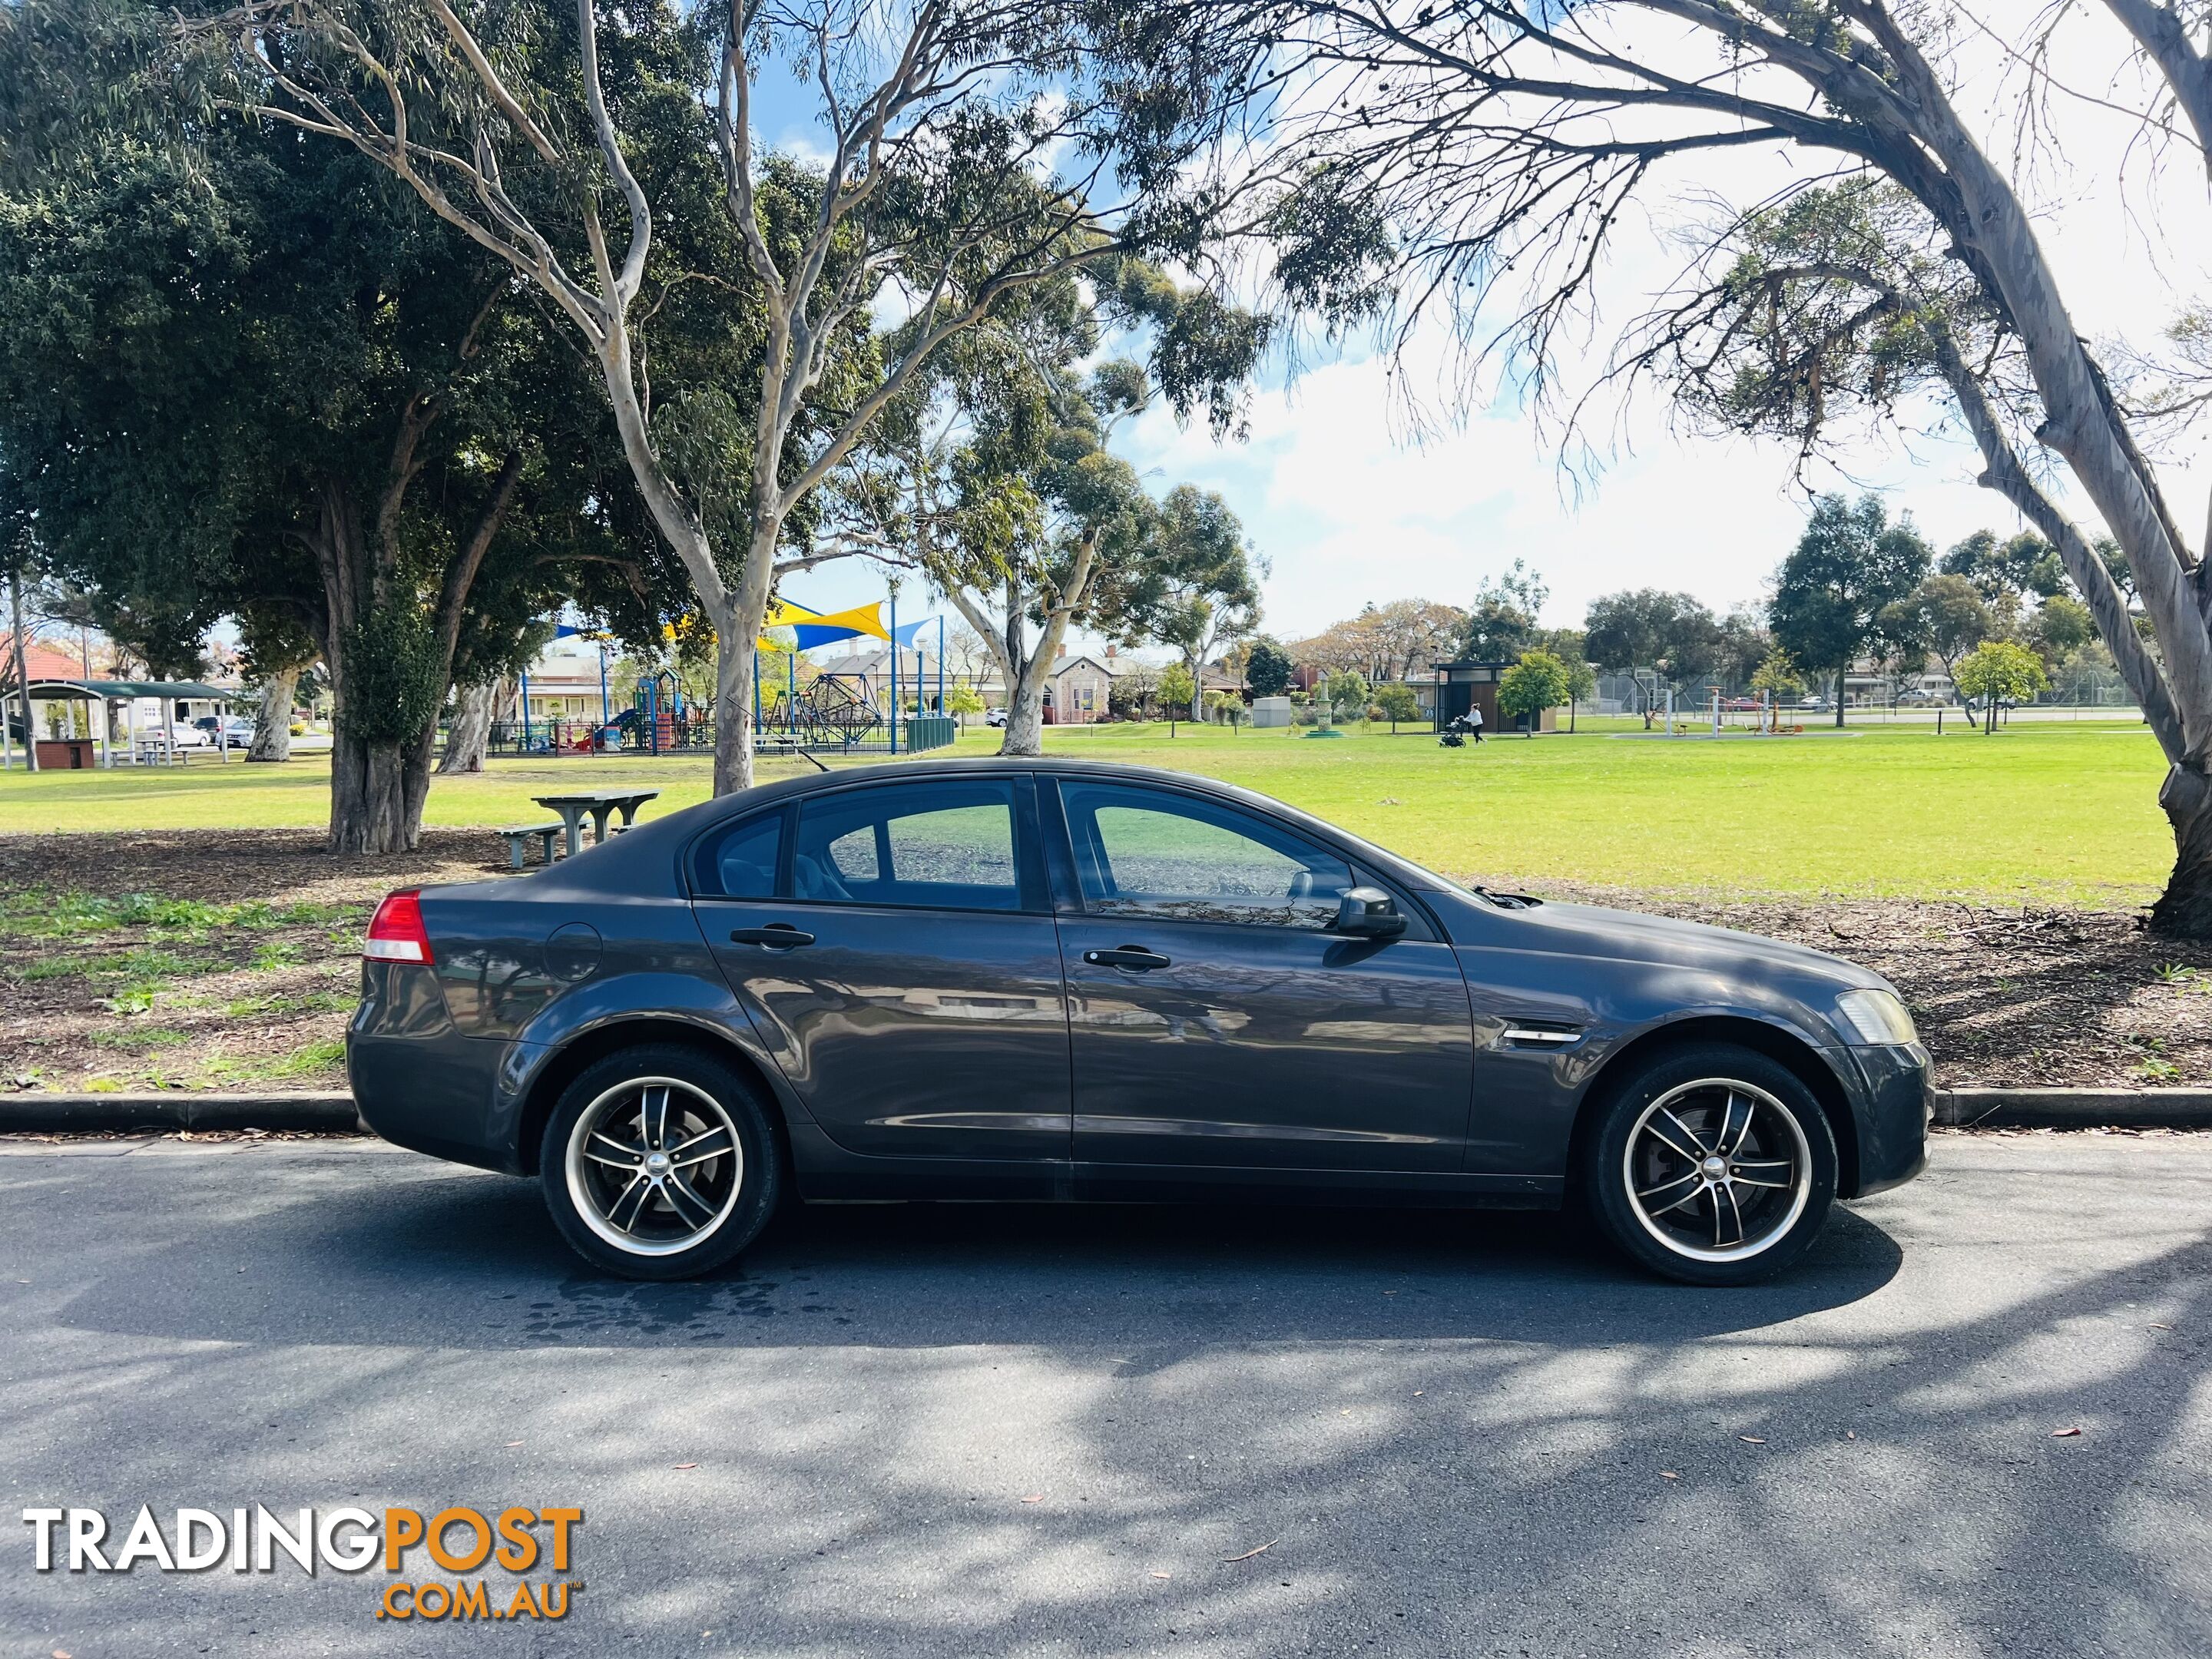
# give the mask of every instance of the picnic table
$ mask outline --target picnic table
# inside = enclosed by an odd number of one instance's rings
[[[593,818],[595,843],[605,842],[610,815],[619,810],[623,829],[629,827],[640,805],[657,797],[659,790],[600,789],[551,794],[533,798],[538,804],[559,814],[565,826],[567,854],[573,857],[581,850],[581,821],[587,813]]]

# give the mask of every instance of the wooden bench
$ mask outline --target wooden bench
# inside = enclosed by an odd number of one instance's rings
[[[495,832],[506,840],[514,870],[525,868],[527,843],[533,836],[539,841],[541,850],[541,862],[549,865],[555,860],[555,839],[564,833],[564,824],[557,820],[546,823],[501,827]]]

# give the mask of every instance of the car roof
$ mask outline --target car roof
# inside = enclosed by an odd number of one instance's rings
[[[684,888],[680,858],[695,837],[715,824],[795,799],[866,785],[1036,774],[1153,785],[1210,796],[1281,820],[1413,887],[1434,890],[1442,878],[1342,828],[1269,796],[1220,780],[1174,769],[1054,755],[903,760],[780,779],[639,823],[608,846],[605,859],[597,847],[526,878],[541,895],[550,886],[603,894],[660,894]]]

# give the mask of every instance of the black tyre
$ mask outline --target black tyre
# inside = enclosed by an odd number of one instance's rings
[[[590,1066],[564,1090],[543,1133],[539,1179],[553,1218],[570,1246],[597,1267],[630,1279],[671,1280],[697,1277],[726,1264],[756,1237],[772,1215],[781,1194],[781,1169],[766,1103],[749,1080],[708,1054],[678,1044],[645,1044],[617,1051]]]
[[[1682,1282],[1707,1285],[1747,1285],[1782,1271],[1802,1257],[1824,1224],[1836,1193],[1838,1162],[1832,1132],[1817,1100],[1794,1073],[1765,1055],[1731,1044],[1705,1044],[1668,1050],[1614,1091],[1584,1141],[1577,1177],[1587,1207],[1612,1242],[1645,1267]]]

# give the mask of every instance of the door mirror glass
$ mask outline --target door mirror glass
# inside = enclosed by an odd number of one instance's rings
[[[1333,932],[1353,937],[1382,939],[1395,938],[1405,933],[1408,923],[1389,895],[1375,887],[1354,887],[1341,894]]]

